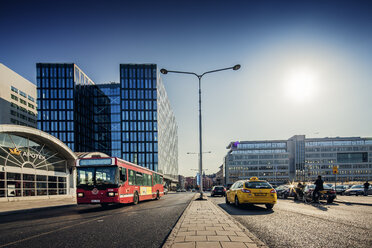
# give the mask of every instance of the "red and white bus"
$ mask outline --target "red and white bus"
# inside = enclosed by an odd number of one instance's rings
[[[77,173],[77,204],[100,204],[103,206],[113,203],[132,203],[136,204],[140,201],[154,199],[159,199],[164,195],[163,180],[163,175],[148,169],[115,157],[111,158],[93,158],[79,159],[76,161]]]

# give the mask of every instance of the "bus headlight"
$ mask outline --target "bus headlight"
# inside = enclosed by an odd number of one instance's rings
[[[115,193],[113,192],[108,192],[108,196],[111,197],[115,196]]]
[[[76,195],[79,197],[84,197],[84,193],[80,192]]]

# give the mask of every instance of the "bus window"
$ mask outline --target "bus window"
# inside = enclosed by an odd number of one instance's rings
[[[135,174],[133,170],[128,170],[129,172],[129,179],[128,177],[129,181],[128,179],[129,185],[135,185]]]
[[[152,186],[151,183],[152,185],[151,179],[151,175],[147,174],[145,174],[146,182],[145,186]]]
[[[119,168],[120,178],[120,183],[122,184],[126,182],[127,181],[126,168]]]
[[[77,185],[83,185],[92,186],[94,183],[94,177],[93,179],[94,172],[94,168],[78,168],[78,176],[77,181],[78,181]]]
[[[136,185],[143,186],[143,174],[139,172],[136,172],[136,176],[135,174],[136,180]]]
[[[163,177],[161,176],[159,177],[160,181],[159,179],[159,184],[162,184],[163,182]]]

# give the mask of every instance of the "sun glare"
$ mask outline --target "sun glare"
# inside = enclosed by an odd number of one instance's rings
[[[288,97],[293,99],[299,102],[303,102],[311,100],[315,92],[318,79],[316,73],[310,69],[306,68],[297,68],[290,71],[287,76],[285,90]]]

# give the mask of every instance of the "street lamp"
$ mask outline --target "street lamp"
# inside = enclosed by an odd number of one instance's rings
[[[173,71],[165,69],[164,68],[159,71],[163,74],[174,73],[185,74],[189,74],[194,75],[198,78],[199,82],[199,150],[200,148],[199,157],[199,174],[202,175],[202,153],[203,155],[202,148],[202,124],[201,103],[201,80],[203,76],[207,74],[231,69],[234,70],[239,70],[241,66],[238,63],[236,66],[230,67],[214,70],[205,72],[201,74],[197,74],[193,72],[177,71]],[[201,179],[200,188],[200,198],[198,199],[203,199],[203,183]]]

